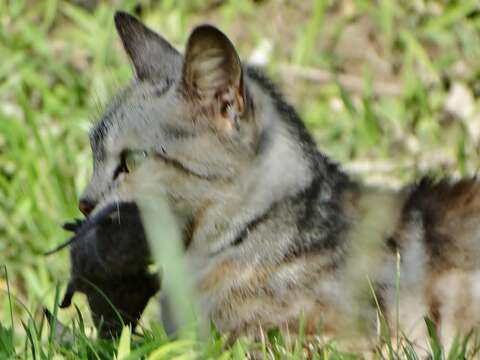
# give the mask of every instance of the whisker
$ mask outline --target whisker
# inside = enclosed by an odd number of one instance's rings
[[[67,230],[71,229],[75,226],[75,235],[71,238],[65,242],[59,245],[53,249],[48,251],[44,253],[44,256],[47,256],[57,252],[70,245],[77,240],[82,237],[89,231],[96,226],[101,222],[115,210],[120,214],[118,201],[114,203],[109,205],[108,205],[92,216],[84,220],[80,226],[72,225],[72,223],[68,223],[64,224],[64,228],[67,227]]]

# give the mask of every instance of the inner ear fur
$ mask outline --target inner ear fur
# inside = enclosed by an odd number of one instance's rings
[[[182,87],[188,96],[193,96],[200,100],[202,105],[210,107],[216,115],[228,120],[234,120],[245,113],[246,105],[246,92],[241,61],[233,45],[226,35],[216,28],[210,25],[202,25],[193,30],[187,43],[182,74]]]

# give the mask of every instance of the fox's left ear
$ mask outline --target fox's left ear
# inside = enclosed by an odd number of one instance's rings
[[[196,97],[199,101],[201,106],[212,114],[222,127],[232,128],[237,125],[237,120],[245,114],[247,101],[241,62],[233,45],[227,37],[218,29],[209,25],[203,25],[195,28],[188,40],[184,60],[184,64],[182,76],[182,89],[190,96]]]
[[[134,66],[136,75],[139,80],[151,80],[174,77],[178,74],[181,67],[182,57],[173,46],[162,37],[147,27],[136,18],[122,11],[115,12],[114,20],[117,31],[121,39],[125,49]]]

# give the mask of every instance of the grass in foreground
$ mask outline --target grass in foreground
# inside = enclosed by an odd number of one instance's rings
[[[368,181],[398,186],[422,172],[435,171],[456,175],[475,173],[479,167],[480,109],[480,11],[476,0],[448,1],[317,1],[294,2],[281,0],[251,1],[118,1],[0,0],[0,262],[9,272],[0,271],[0,358],[100,358],[121,357],[130,350],[130,358],[138,358],[135,352],[144,349],[158,357],[209,357],[242,358],[247,351],[256,346],[262,354],[272,352],[279,358],[300,358],[303,354],[301,345],[253,345],[241,342],[224,349],[225,340],[215,335],[210,342],[169,341],[155,324],[156,314],[152,308],[146,313],[144,337],[124,335],[123,341],[111,343],[93,340],[90,321],[83,297],[76,297],[77,310],[56,311],[59,284],[66,284],[68,268],[66,253],[46,259],[41,254],[66,238],[59,224],[79,214],[75,204],[91,170],[86,131],[113,93],[130,78],[131,72],[113,29],[112,15],[115,8],[139,13],[148,24],[162,33],[181,49],[192,26],[201,22],[214,22],[233,39],[245,59],[255,59],[264,65],[299,111],[324,151],[345,164],[349,172]],[[74,333],[72,342],[55,340],[41,316],[44,305],[55,309],[54,314]],[[456,355],[449,357],[435,340],[432,346],[433,358],[462,358],[463,342],[459,340]],[[333,342],[322,346],[318,358],[343,358]],[[393,350],[385,358],[416,358],[407,349]],[[478,348],[478,339],[472,335],[468,340],[472,350]]]
[[[66,326],[57,319],[58,311],[59,287],[55,293],[55,303],[52,312],[38,321],[30,314],[21,323],[26,336],[19,336],[12,327],[6,327],[0,324],[0,358],[5,359],[21,358],[44,359],[146,359],[150,360],[171,359],[242,359],[249,357],[272,359],[363,359],[365,354],[341,351],[335,342],[322,339],[321,334],[315,339],[306,339],[302,335],[290,340],[283,338],[279,331],[270,331],[262,335],[262,341],[256,342],[240,339],[229,345],[227,337],[219,335],[212,327],[211,335],[205,340],[200,340],[193,334],[185,334],[180,338],[169,338],[159,324],[153,322],[147,327],[142,327],[134,335],[129,327],[124,327],[120,337],[112,340],[96,339],[93,328],[86,324],[80,309],[75,306],[76,315]],[[445,349],[439,340],[432,322],[427,317],[425,321],[429,335],[429,349],[421,349],[421,354],[417,354],[418,348],[403,336],[398,343],[393,344],[388,336],[384,337],[383,345],[371,349],[368,356],[375,359],[417,359],[428,358],[435,360],[473,359],[480,355],[480,335],[473,332],[465,336],[455,338],[449,349]],[[14,315],[11,307],[16,300],[7,292],[12,322]]]

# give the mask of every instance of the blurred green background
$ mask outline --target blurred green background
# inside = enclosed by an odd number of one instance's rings
[[[130,79],[132,72],[113,28],[113,11],[122,9],[137,15],[182,50],[193,25],[208,22],[217,25],[232,39],[243,59],[263,66],[298,110],[318,141],[322,150],[343,164],[352,175],[371,183],[397,187],[423,173],[446,174],[454,176],[475,174],[479,165],[480,115],[480,2],[476,0],[441,1],[413,0],[341,0],[295,1],[291,0],[237,1],[208,0],[202,1],[120,1],[0,0],[0,264],[5,266],[0,271],[0,323],[10,327],[10,311],[7,290],[15,297],[14,313],[20,315],[13,327],[21,331],[20,321],[28,313],[37,314],[41,306],[53,304],[56,283],[64,285],[68,277],[67,251],[47,258],[41,254],[64,240],[67,235],[60,227],[63,222],[79,215],[76,202],[92,171],[87,132],[112,95]]]

